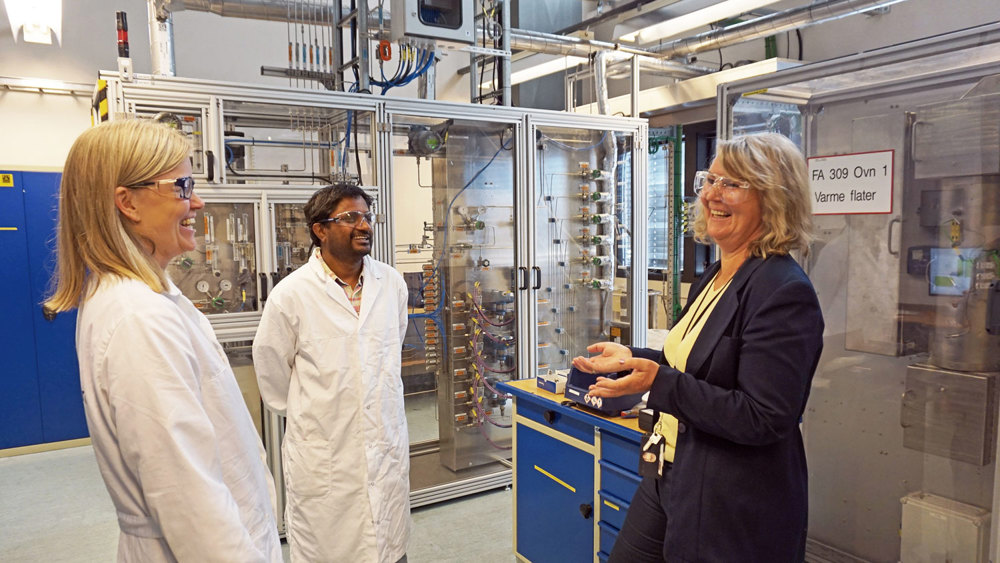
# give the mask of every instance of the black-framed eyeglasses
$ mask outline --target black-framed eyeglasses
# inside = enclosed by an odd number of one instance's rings
[[[161,184],[167,183],[171,184],[175,187],[174,192],[179,199],[190,199],[193,193],[195,182],[191,176],[187,176],[170,180],[172,179],[163,179],[154,181],[144,182],[127,186],[129,188],[154,188]]]
[[[346,211],[329,218],[317,221],[317,223],[327,223],[331,222],[351,226],[356,226],[363,219],[371,226],[374,221],[374,212]]]

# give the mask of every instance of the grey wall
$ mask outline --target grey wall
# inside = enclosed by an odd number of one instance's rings
[[[521,0],[514,2],[511,16],[512,26],[516,29],[526,29],[549,33],[563,29],[581,21],[582,11],[579,0]],[[558,73],[524,83],[513,87],[513,106],[561,110],[565,108],[565,86],[562,73]]]

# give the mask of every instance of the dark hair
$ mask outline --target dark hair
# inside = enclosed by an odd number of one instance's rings
[[[346,199],[362,198],[370,209],[374,202],[372,196],[358,186],[350,184],[333,184],[317,190],[311,197],[304,207],[304,212],[307,222],[311,239],[314,246],[319,246],[321,242],[312,230],[312,226],[316,223],[329,218],[330,214],[334,211],[341,200]]]

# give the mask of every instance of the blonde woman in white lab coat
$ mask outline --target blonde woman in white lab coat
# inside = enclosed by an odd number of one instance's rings
[[[393,268],[368,256],[372,247],[371,198],[357,186],[339,185],[319,189],[304,208],[316,249],[308,262],[277,284],[267,301],[253,346],[254,364],[263,400],[268,408],[287,417],[283,448],[284,477],[287,490],[286,524],[292,562],[321,562],[394,563],[405,560],[410,525],[409,506],[409,448],[401,379],[401,348],[407,325],[407,290],[402,275]]]
[[[195,248],[194,216],[205,205],[193,191],[188,140],[176,131],[150,121],[128,120],[102,124],[83,133],[71,148],[64,168],[60,196],[56,289],[45,306],[54,313],[79,308],[76,342],[86,416],[100,472],[116,509],[120,530],[118,554],[119,562],[278,562],[282,560],[274,513],[274,490],[261,444],[226,357],[207,320],[164,274],[169,260]]]

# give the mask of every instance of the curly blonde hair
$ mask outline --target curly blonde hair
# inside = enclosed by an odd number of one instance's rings
[[[138,184],[166,173],[180,165],[190,155],[191,143],[180,133],[164,125],[146,120],[132,119],[103,123],[82,133],[71,147],[64,167],[60,190],[57,235],[57,263],[52,282],[53,291],[44,304],[47,309],[56,313],[76,308],[89,297],[106,275],[142,280],[156,292],[166,291],[167,283],[165,272],[152,258],[116,207],[114,194],[117,187]]]
[[[750,255],[765,258],[770,254],[786,254],[794,250],[801,250],[805,255],[813,238],[813,226],[806,161],[798,147],[785,136],[774,133],[764,133],[717,141],[716,159],[725,171],[736,179],[745,180],[760,196],[762,228],[760,237],[749,244]],[[715,242],[707,235],[707,219],[703,205],[696,205],[694,231],[696,240],[703,243]]]

